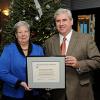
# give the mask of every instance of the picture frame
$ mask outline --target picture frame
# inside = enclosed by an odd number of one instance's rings
[[[27,74],[28,86],[31,88],[49,88],[58,89],[65,88],[65,57],[45,57],[41,56],[43,57],[27,57]]]

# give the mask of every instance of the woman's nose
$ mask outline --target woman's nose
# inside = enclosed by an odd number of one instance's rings
[[[26,35],[25,34],[25,32],[22,32],[22,36]]]

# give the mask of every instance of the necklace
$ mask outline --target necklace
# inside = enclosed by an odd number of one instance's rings
[[[22,49],[23,51],[27,51],[29,49]]]

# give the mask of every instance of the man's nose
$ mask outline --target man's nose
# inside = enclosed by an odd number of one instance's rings
[[[63,25],[63,21],[60,21],[60,25]]]

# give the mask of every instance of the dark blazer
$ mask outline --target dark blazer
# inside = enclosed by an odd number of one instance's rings
[[[92,70],[100,67],[100,54],[93,39],[90,35],[86,34],[76,33],[78,32],[73,31],[70,42],[68,48],[67,54],[65,55],[72,56],[73,56],[77,58],[80,68],[81,69],[75,69],[71,67],[66,66],[66,95],[68,100],[94,100],[92,88],[91,79],[91,74]],[[46,40],[44,44],[45,50],[46,55],[50,56],[59,55],[61,54],[60,47],[60,39],[58,34],[53,35],[53,36]],[[57,100],[61,100],[59,97]]]

